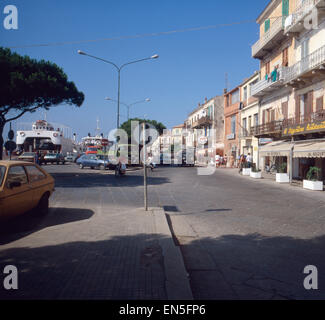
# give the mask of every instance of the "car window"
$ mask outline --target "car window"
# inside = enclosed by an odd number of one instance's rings
[[[12,182],[19,182],[22,184],[27,184],[28,182],[27,176],[25,171],[23,167],[21,166],[13,166],[9,168],[9,172],[8,172],[6,184],[8,188]]]
[[[2,166],[0,166],[0,186],[1,186],[3,181],[6,170],[6,167]]]
[[[91,161],[92,160],[96,160],[98,158],[95,156],[90,156]]]
[[[30,182],[33,182],[41,180],[46,178],[46,175],[40,170],[35,166],[25,166],[25,168],[27,172]]]

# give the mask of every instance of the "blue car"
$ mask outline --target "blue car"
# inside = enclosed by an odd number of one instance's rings
[[[110,163],[107,157],[100,156],[96,155],[92,155],[90,154],[88,155],[84,155],[77,159],[76,163],[79,165],[80,169],[82,169],[86,167],[90,167],[91,169],[98,168],[101,170],[104,170],[110,167]]]

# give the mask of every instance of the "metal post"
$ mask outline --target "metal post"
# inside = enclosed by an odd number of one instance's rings
[[[120,109],[120,75],[121,69],[118,69],[118,99],[117,114],[117,129],[119,129],[119,125]]]
[[[146,159],[146,138],[145,127],[145,123],[144,121],[142,125],[143,135],[143,161],[144,179],[144,203],[145,211],[148,211],[148,207],[147,190],[147,176]]]
[[[292,136],[292,145],[290,150],[289,163],[290,167],[289,168],[289,180],[290,184],[292,184],[293,176],[293,154],[294,144],[294,140]]]

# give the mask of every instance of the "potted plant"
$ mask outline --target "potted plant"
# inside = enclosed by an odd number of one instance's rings
[[[281,183],[289,183],[289,174],[287,172],[287,163],[282,163],[278,168],[276,175],[276,182]]]
[[[251,168],[249,168],[248,163],[244,162],[242,165],[242,175],[246,176],[250,176]]]
[[[306,176],[306,180],[303,180],[303,188],[315,191],[323,191],[323,181],[321,181],[321,169],[317,167],[310,167],[308,171]]]
[[[260,179],[262,178],[262,174],[261,169],[260,171],[257,167],[256,169],[256,164],[254,163],[251,169],[250,176],[251,177],[255,179]]]

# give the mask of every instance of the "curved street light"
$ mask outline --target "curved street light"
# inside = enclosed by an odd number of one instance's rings
[[[112,65],[115,67],[118,72],[118,91],[117,110],[117,129],[119,128],[120,108],[120,75],[121,71],[125,66],[136,63],[148,60],[155,59],[159,58],[159,55],[156,54],[146,58],[141,59],[128,62],[123,64],[124,65],[119,66],[116,64],[110,61],[91,55],[83,51],[79,50],[78,49],[78,54],[88,56],[97,60],[99,60]]]
[[[150,98],[146,98],[146,99],[134,102],[135,103],[127,104],[125,103],[120,101],[120,104],[122,104],[127,107],[127,118],[129,121],[129,117],[130,107],[136,104],[142,103],[145,102],[150,102],[151,100]],[[118,101],[109,97],[106,97],[105,100],[117,102]]]

